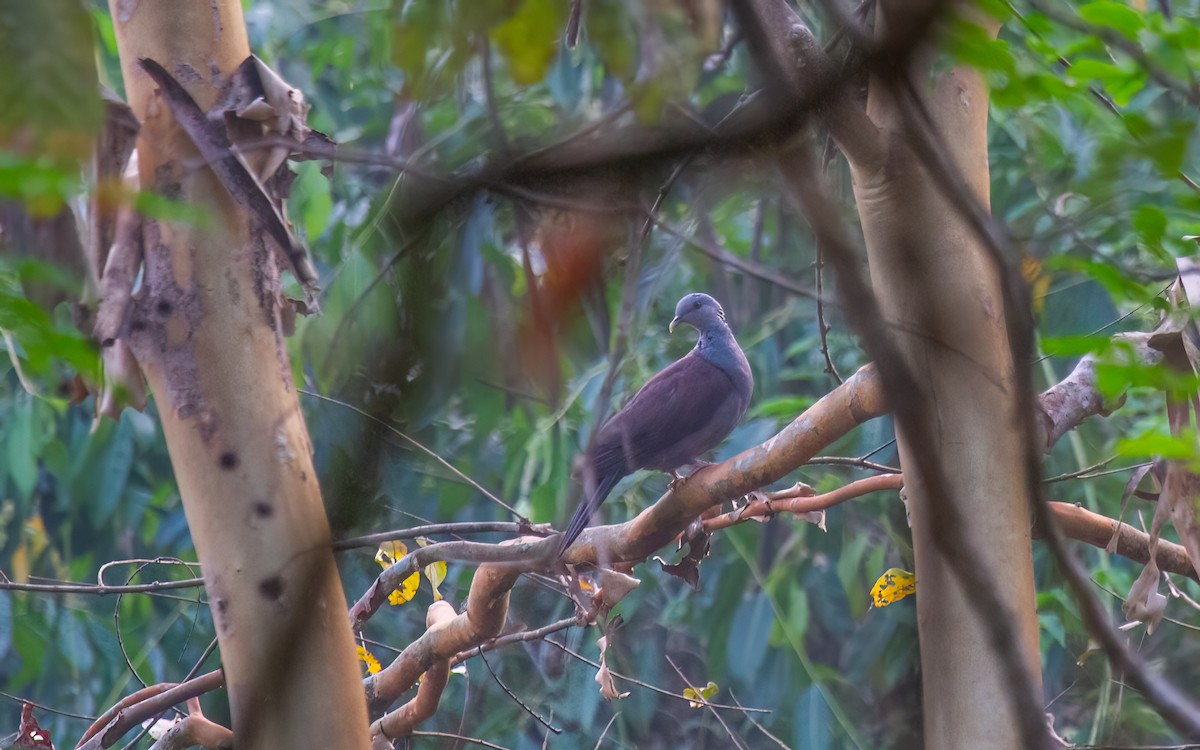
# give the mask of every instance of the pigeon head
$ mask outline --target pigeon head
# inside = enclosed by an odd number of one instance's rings
[[[691,293],[684,296],[677,305],[674,318],[669,325],[669,331],[673,332],[677,325],[685,323],[694,327],[703,334],[718,328],[725,326],[725,314],[720,304],[709,295],[701,293]]]

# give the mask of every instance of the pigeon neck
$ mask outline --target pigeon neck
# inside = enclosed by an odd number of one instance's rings
[[[736,347],[735,339],[728,325],[721,323],[713,324],[700,331],[695,349],[699,356],[726,371],[730,371],[736,367],[735,358],[733,352]]]

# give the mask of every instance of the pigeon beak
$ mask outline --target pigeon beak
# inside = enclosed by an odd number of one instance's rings
[[[676,316],[670,323],[668,329],[669,333],[673,333],[675,327],[680,323],[680,319]]]

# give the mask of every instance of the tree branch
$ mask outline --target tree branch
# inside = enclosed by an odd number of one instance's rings
[[[372,723],[369,729],[373,750],[390,750],[393,746],[392,739],[409,735],[418,724],[434,714],[449,677],[452,656],[436,661],[426,670],[415,697],[396,710],[389,713]],[[427,633],[435,633],[447,627],[457,617],[453,606],[442,599],[430,605],[427,615]]]
[[[879,130],[852,96],[849,87],[843,84],[833,85],[841,76],[811,31],[785,0],[750,0],[733,3],[733,9],[755,61],[772,85],[786,91],[786,105],[794,107],[805,101],[815,100],[823,120],[845,155],[853,163],[877,163],[885,150]]]
[[[110,747],[123,735],[135,726],[178,704],[224,685],[224,675],[222,670],[216,670],[182,683],[162,683],[145,688],[126,697],[94,722],[84,734],[76,746],[77,750],[99,750]]]

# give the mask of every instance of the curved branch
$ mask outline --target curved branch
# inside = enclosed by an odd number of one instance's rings
[[[123,735],[138,724],[163,712],[171,707],[224,685],[224,673],[219,669],[179,684],[165,683],[150,686],[128,696],[98,719],[85,733],[76,746],[76,750],[99,750],[110,747]]]
[[[391,738],[402,737],[411,733],[420,722],[430,717],[435,713],[450,674],[451,658],[445,658],[436,662],[425,672],[415,697],[404,705],[372,723],[369,731],[373,749],[390,750],[393,746]],[[427,615],[427,633],[435,633],[449,626],[456,616],[454,608],[442,599],[430,605]]]
[[[204,716],[198,699],[193,697],[187,700],[189,715],[171,726],[152,746],[150,750],[182,750],[197,746],[210,750],[232,750],[234,737],[231,730],[213,722]]]
[[[477,569],[472,581],[465,611],[437,628],[428,630],[408,647],[388,666],[364,680],[369,716],[377,717],[424,673],[440,662],[447,662],[460,652],[477,646],[499,635],[507,617],[509,593],[522,571],[517,564],[485,563]],[[549,538],[544,545],[551,553],[556,549],[557,538]]]

